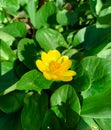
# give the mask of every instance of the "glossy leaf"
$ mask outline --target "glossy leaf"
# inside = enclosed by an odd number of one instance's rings
[[[16,57],[14,53],[11,49],[9,45],[6,43],[2,41],[0,41],[1,46],[0,44],[1,56],[0,61],[14,61]]]
[[[63,126],[68,129],[74,129],[75,126],[79,119],[79,116],[78,116],[80,112],[80,106],[79,101],[74,89],[69,85],[65,85],[63,86],[62,86],[55,91],[51,97],[51,106],[53,111],[54,111],[58,118],[59,118],[63,121],[61,122],[64,122],[63,125],[62,127],[64,128]]]
[[[2,31],[7,33],[14,37],[25,37],[26,35],[27,29],[26,31],[26,26],[24,22],[14,22],[9,24],[3,28],[2,27]],[[12,31],[13,30],[15,31]]]
[[[77,14],[75,12],[64,10],[60,11],[57,13],[57,22],[61,25],[72,25],[76,23],[77,21]]]
[[[20,41],[18,45],[18,56],[19,60],[23,62],[25,65],[26,66],[30,69],[36,68],[35,63],[35,62],[37,59],[37,49],[36,45],[32,39],[25,38],[21,40]]]
[[[42,48],[46,51],[48,51],[52,49],[57,49],[59,47],[66,47],[67,49],[68,46],[64,38],[61,34],[61,33],[58,32],[58,31],[48,28],[44,28],[39,30],[36,32],[36,39],[40,45],[41,47]]]
[[[51,16],[55,13],[56,9],[55,3],[53,2],[48,2],[45,4],[37,11],[36,16],[36,28],[39,29],[42,27],[48,26],[48,20],[50,17]]]
[[[8,10],[8,13],[12,15],[16,15],[16,13],[19,8],[19,0],[13,0],[15,1],[11,0],[4,0],[2,1],[3,0],[0,1],[1,7],[3,7],[7,12]]]
[[[103,5],[102,1],[100,0],[90,0],[90,6],[92,11],[95,15],[99,15],[100,12]]]
[[[90,50],[102,44],[103,43],[104,45],[106,38],[109,38],[110,37],[110,33],[111,29],[109,28],[97,28],[96,26],[92,25],[93,26],[89,26],[82,29],[75,35],[73,42],[73,46],[75,46],[75,47],[79,45],[81,45],[81,47],[87,50]],[[90,54],[92,53],[91,51]]]
[[[31,0],[29,0],[28,3],[28,12],[31,22],[35,28],[36,25],[36,8],[35,1]]]
[[[111,111],[110,107],[111,109],[111,102],[110,104],[111,96],[111,91],[110,91],[111,89],[108,89],[108,90],[102,93],[98,94],[94,96],[89,97],[84,99],[83,102],[81,115],[86,117],[97,118],[110,118]]]
[[[24,107],[22,111],[21,119],[23,128],[25,130],[40,130],[42,123],[44,115],[48,108],[48,99],[46,94],[44,93],[43,93],[40,95],[36,93],[30,92],[29,92],[25,98],[24,103],[25,103]]]
[[[0,66],[1,64],[1,69],[0,84],[0,92],[1,92],[8,88],[14,84],[18,81],[18,78],[16,74],[15,75],[14,67],[14,63],[10,62],[1,62]]]
[[[111,27],[111,19],[110,21],[111,13],[111,6],[110,5],[108,6],[103,7],[99,14],[98,19],[97,23],[98,21],[98,25],[99,24],[104,27]]]
[[[109,118],[110,119],[104,118],[102,119],[95,119],[95,120],[100,127],[104,130],[110,130],[111,126],[111,119]]]
[[[8,44],[8,46],[11,46],[13,42],[15,39],[15,38],[10,35],[9,34],[2,31],[0,31],[0,39]]]
[[[34,90],[40,93],[43,89],[49,89],[52,83],[52,81],[47,80],[43,77],[42,73],[38,72],[40,71],[34,70],[32,70],[24,74],[17,84],[17,89],[20,90]]]

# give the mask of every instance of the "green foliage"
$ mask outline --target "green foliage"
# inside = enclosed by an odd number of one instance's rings
[[[110,130],[111,128],[111,72],[111,6],[111,0],[37,0],[0,0],[0,130]],[[59,50],[62,55],[68,55],[72,62],[71,70],[72,68],[77,74],[71,82],[53,81],[45,79],[44,75],[40,72],[36,66],[36,60],[40,59],[41,53],[55,49]]]

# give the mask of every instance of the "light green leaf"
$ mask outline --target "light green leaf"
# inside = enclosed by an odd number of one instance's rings
[[[55,13],[56,9],[55,3],[53,2],[48,2],[45,4],[37,11],[36,16],[36,28],[39,29],[42,27],[48,26],[48,21],[49,17],[53,15]]]
[[[83,100],[82,110],[81,115],[85,117],[96,118],[111,118],[111,108],[110,110],[111,106],[111,101],[110,103],[111,97],[111,88],[110,88],[107,90],[103,91],[103,93],[100,93],[94,96],[88,97]]]
[[[24,22],[14,22],[9,24],[0,30],[2,30],[2,31],[7,33],[14,37],[25,37],[26,35],[27,29],[26,31],[26,26]]]
[[[41,47],[42,48],[46,51],[48,51],[52,49],[57,49],[59,47],[66,47],[67,49],[68,46],[63,36],[62,35],[62,34],[55,30],[48,28],[44,28],[39,30],[36,32],[36,39],[40,45]]]
[[[95,15],[99,15],[99,13],[103,5],[102,1],[100,0],[90,0],[90,6],[92,11]]]
[[[8,34],[2,31],[0,31],[0,39],[8,44],[8,46],[11,46],[13,42],[15,39],[15,38]]]
[[[35,17],[36,13],[36,9],[35,5],[36,7],[35,2],[34,0],[28,0],[28,4],[27,2],[28,6],[27,4],[28,8],[28,12],[31,22],[35,28],[36,25],[36,15]]]
[[[0,46],[1,56],[0,61],[14,61],[16,57],[14,53],[11,49],[9,45],[6,43],[2,41],[0,41]]]
[[[17,88],[15,89],[20,90],[34,90],[38,92],[39,93],[44,89],[49,89],[52,83],[52,81],[46,80],[42,74],[43,73],[38,72],[40,71],[34,70],[32,70],[24,74],[17,84]]]
[[[77,21],[77,13],[70,11],[68,11],[64,9],[65,10],[59,11],[58,10],[57,17],[57,22],[61,25],[74,25]]]
[[[95,120],[100,127],[104,130],[110,130],[111,126],[111,119],[109,119],[105,118],[107,119],[103,118],[101,119],[95,119]]]

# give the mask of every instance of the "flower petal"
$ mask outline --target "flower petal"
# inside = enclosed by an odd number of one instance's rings
[[[71,67],[72,63],[72,61],[68,59],[66,61],[65,59],[61,65],[61,67],[62,71],[66,71],[67,70]]]
[[[46,72],[43,72],[44,77],[48,80],[52,80],[52,78],[51,74],[45,71]]]
[[[65,76],[60,79],[63,81],[70,81],[74,78],[71,76]]]
[[[37,60],[36,63],[36,65],[41,72],[44,72],[42,71],[46,70],[46,68],[44,64],[41,60]]]
[[[42,51],[41,58],[42,60],[45,65],[48,66],[50,62],[49,58],[47,53],[43,52]]]
[[[50,60],[51,61],[57,61],[60,57],[61,55],[59,51],[55,50],[50,50],[48,53],[48,57]]]
[[[62,75],[65,76],[75,76],[76,74],[76,72],[71,70],[69,70],[65,72],[64,71]]]

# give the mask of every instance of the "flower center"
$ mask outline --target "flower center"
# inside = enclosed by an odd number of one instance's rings
[[[61,64],[54,61],[52,61],[49,65],[49,66],[51,73],[55,74],[59,74],[59,69],[61,65]]]

